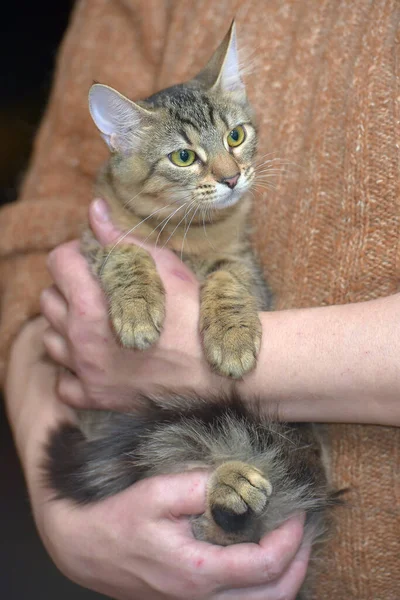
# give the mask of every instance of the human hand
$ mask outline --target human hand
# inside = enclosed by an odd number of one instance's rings
[[[179,389],[194,389],[200,393],[210,389],[228,391],[232,385],[230,381],[213,373],[205,360],[198,328],[199,304],[199,284],[192,272],[169,250],[156,249],[152,246],[143,246],[153,255],[166,290],[166,316],[164,328],[158,343],[148,351],[137,351],[121,347],[112,331],[108,316],[107,302],[99,284],[91,274],[85,259],[79,252],[79,242],[70,242],[55,249],[49,256],[49,269],[56,285],[43,292],[41,302],[42,311],[51,325],[44,338],[46,348],[52,359],[68,369],[60,373],[58,387],[59,396],[70,405],[81,408],[105,408],[126,409],[131,406],[136,392],[152,393],[160,388]],[[121,237],[121,232],[115,228],[110,220],[104,220],[104,215],[108,215],[107,207],[103,201],[96,201],[90,207],[90,218],[92,229],[101,243],[112,244]],[[123,241],[141,244],[140,240],[127,236]],[[96,209],[103,209],[102,217]]]
[[[40,318],[26,324],[13,345],[6,382],[6,404],[15,439],[24,469],[38,530],[49,553],[62,572],[77,583],[119,600],[217,600],[244,599],[293,600],[303,580],[308,562],[309,548],[302,545],[303,525],[301,517],[295,517],[262,539],[260,544],[242,544],[225,548],[194,540],[189,521],[184,515],[201,513],[204,509],[207,473],[196,472],[152,478],[139,482],[120,494],[89,506],[72,506],[70,502],[52,499],[50,490],[43,487],[43,449],[49,430],[62,420],[73,420],[73,411],[58,401],[55,390],[57,371],[56,366],[45,358],[42,337],[47,326],[44,319]]]

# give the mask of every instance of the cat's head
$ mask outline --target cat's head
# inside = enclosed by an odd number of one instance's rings
[[[251,186],[254,176],[253,160],[256,149],[257,136],[252,113],[240,75],[234,23],[229,32],[204,69],[192,80],[163,90],[141,102],[133,102],[108,86],[97,84],[92,85],[89,96],[90,111],[94,121],[114,155],[114,164],[126,197],[135,193],[137,198],[157,197],[161,203],[170,205],[174,210],[184,204],[189,208],[201,207],[201,213],[209,214],[209,209],[221,210],[234,205]]]

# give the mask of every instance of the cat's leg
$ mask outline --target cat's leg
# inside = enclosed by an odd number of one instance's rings
[[[267,508],[272,489],[271,483],[261,471],[250,464],[239,461],[229,461],[219,466],[211,475],[207,493],[207,504],[205,514],[193,521],[193,530],[196,537],[213,543],[224,545],[242,542],[257,542],[260,537],[260,519]]]
[[[225,260],[216,263],[202,285],[201,293],[200,326],[206,358],[211,366],[220,374],[234,378],[240,378],[255,367],[257,354],[260,348],[262,329],[258,314],[258,301],[254,294],[253,276],[249,267],[239,261]]]
[[[165,292],[154,262],[148,252],[138,246],[130,245],[119,245],[114,248],[110,246],[102,247],[89,231],[82,237],[81,248],[93,271],[99,279],[109,302],[110,317],[115,331],[123,346],[143,350],[149,347],[158,340],[163,324],[165,312]]]

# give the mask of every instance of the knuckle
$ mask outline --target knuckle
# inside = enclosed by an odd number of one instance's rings
[[[263,571],[265,575],[268,582],[276,580],[281,574],[282,569],[280,564],[269,555],[268,554],[263,557],[262,565]]]
[[[71,309],[76,317],[88,323],[93,324],[101,323],[109,318],[104,303],[101,290],[94,282],[90,281],[87,285],[76,287],[71,295]]]
[[[80,350],[84,352],[86,346],[90,340],[90,337],[89,337],[85,327],[82,327],[82,325],[73,319],[70,319],[68,324],[67,331],[68,340],[75,350]]]
[[[104,375],[106,371],[107,357],[107,349],[104,345],[104,339],[97,332],[90,329],[90,327],[84,326],[77,321],[71,320],[67,329],[67,339],[73,355],[77,374],[83,377],[86,381],[101,384]]]
[[[63,245],[58,246],[51,251],[48,255],[47,260],[47,264],[50,270],[58,270],[64,267],[66,256],[68,253],[66,244],[61,244]]]

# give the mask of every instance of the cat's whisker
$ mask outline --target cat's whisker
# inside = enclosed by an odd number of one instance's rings
[[[272,158],[267,158],[272,155],[270,154],[275,154],[272,152],[267,153],[269,154],[264,154],[263,156],[259,156],[252,164],[256,167],[261,165],[265,165],[269,163],[272,163],[279,159],[278,157]]]
[[[143,244],[145,244],[151,236],[158,228],[158,227],[162,226],[162,228],[158,235],[154,246],[157,247],[158,242],[160,235],[165,227],[168,223],[178,211],[185,207],[189,203],[186,201],[175,210],[172,214],[168,215],[157,224],[145,239],[138,244],[139,248]],[[178,201],[181,202],[181,199],[177,199],[168,206],[170,206],[177,203]],[[187,198],[191,198],[191,195],[188,195]]]
[[[276,173],[287,172],[287,171],[284,167],[280,168],[270,167],[267,167],[263,168],[259,168],[255,169],[255,173],[257,174],[268,173]]]
[[[262,166],[267,166],[274,167],[283,165],[298,166],[295,162],[287,159],[284,159],[276,157],[276,158],[265,160],[259,160],[254,163],[254,167],[257,168],[264,167]]]
[[[100,270],[100,274],[102,274],[105,266],[115,248],[129,235],[141,225],[146,221],[162,210],[172,205],[171,203],[163,206],[157,209],[143,219],[133,227],[123,234],[113,245],[105,258]]]
[[[178,223],[166,241],[161,248],[162,249],[166,246],[183,221],[186,219],[186,214],[187,216],[188,212],[194,204],[196,201],[197,200],[193,200],[190,204],[188,208],[186,209],[185,214],[182,218]]]
[[[161,225],[163,225],[162,226],[157,236],[154,246],[157,248],[158,242],[163,231],[168,224],[170,220],[174,217],[174,215],[187,205],[188,202],[185,202],[185,203],[178,207],[172,214],[167,216],[157,227]]]
[[[271,175],[267,175],[259,176],[255,177],[254,181],[259,182],[268,182],[275,181],[279,180],[279,176],[275,174]]]
[[[271,160],[266,161],[257,163],[254,165],[256,169],[258,169],[262,167],[270,168],[281,167],[292,167],[300,169],[303,169],[304,167],[298,163],[294,161],[284,159],[280,159],[276,158]]]
[[[254,191],[258,194],[263,194],[268,191],[273,192],[277,191],[276,190],[276,186],[268,185],[270,186],[263,186],[265,187],[257,186],[259,187],[254,186]]]
[[[196,214],[200,207],[200,205],[197,205],[195,208],[194,212],[188,225],[184,233],[184,234],[181,247],[181,252],[180,257],[182,261],[183,259],[183,254],[184,246],[187,234],[190,228],[192,222]]]
[[[207,208],[206,207],[205,211],[202,211],[203,227],[204,233],[207,240],[209,244],[214,251],[216,251],[216,249],[215,247],[208,236],[206,229],[206,225],[205,220],[206,212]]]
[[[255,181],[257,182],[253,183],[253,189],[261,189],[259,190],[265,189],[276,190],[278,186],[273,183],[272,183],[269,181]]]
[[[254,179],[258,181],[276,179],[280,178],[281,175],[284,175],[288,172],[284,171],[281,171],[283,172],[275,173],[264,173],[256,174],[254,178]]]
[[[163,231],[170,221],[178,211],[188,205],[188,201],[183,204],[173,213],[167,217],[164,224],[158,234],[155,244],[155,248],[157,248],[158,242]]]
[[[287,166],[287,164],[285,163],[277,164],[273,164],[263,163],[254,167],[255,171],[257,172],[261,170],[282,170],[280,169]]]
[[[187,202],[177,208],[172,214],[164,218],[161,222],[156,225],[144,240],[140,240],[137,244],[138,249],[139,248],[143,248],[143,247],[160,225],[162,225],[165,221],[164,227],[162,228],[164,228],[172,217],[182,208],[187,204]],[[157,244],[159,237],[160,234],[158,234],[157,239],[155,245],[154,244],[155,249],[157,248]]]
[[[140,196],[143,192],[141,191],[139,192],[131,198],[123,203],[123,206],[126,208],[130,206],[136,198]]]

